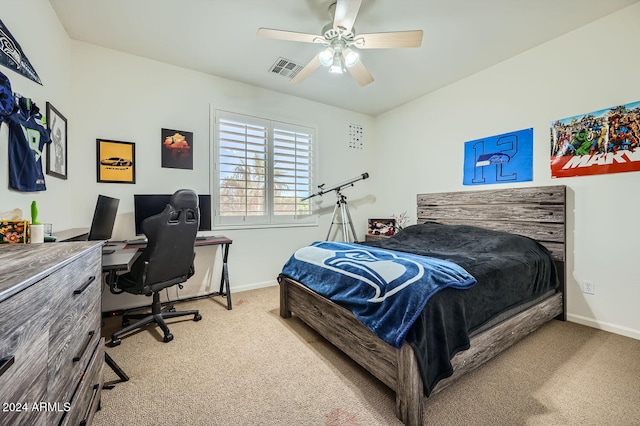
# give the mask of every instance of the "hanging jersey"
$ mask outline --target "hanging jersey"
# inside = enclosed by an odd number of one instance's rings
[[[9,79],[0,71],[0,116],[4,115],[8,115],[12,113],[14,108],[14,98]]]
[[[18,106],[11,115],[5,116],[0,115],[0,122],[7,122],[9,129],[9,145],[8,149],[9,163],[9,186],[14,189],[25,192],[46,191],[44,175],[42,169],[42,157],[45,145],[51,142],[50,131],[46,127],[42,116],[35,105],[24,102],[25,98],[21,98]]]

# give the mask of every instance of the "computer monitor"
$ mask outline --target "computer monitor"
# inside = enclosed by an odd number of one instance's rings
[[[109,197],[100,194],[97,201],[91,226],[87,239],[90,241],[103,240],[108,240],[111,238],[119,203],[119,199]]]
[[[162,212],[171,198],[172,194],[134,194],[134,213],[135,229],[136,235],[143,235],[142,227],[142,223],[146,218]],[[211,195],[198,195],[199,199],[200,220],[199,231],[206,231],[211,230]]]

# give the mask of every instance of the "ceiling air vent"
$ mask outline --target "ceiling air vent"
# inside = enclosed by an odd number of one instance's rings
[[[296,76],[303,66],[295,63],[285,58],[279,57],[272,66],[269,70],[272,73],[278,74],[285,77],[291,79]]]

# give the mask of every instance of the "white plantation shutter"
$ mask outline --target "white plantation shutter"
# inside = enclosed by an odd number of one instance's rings
[[[219,150],[218,167],[219,189],[219,215],[232,217],[263,216],[267,215],[267,172],[266,168],[268,143],[266,126],[259,122],[247,123],[247,120],[239,120],[232,117],[227,119],[221,118],[218,123]]]
[[[310,204],[309,200],[301,201],[303,197],[310,195],[312,184],[312,136],[307,129],[296,129],[292,126],[280,126],[273,129],[273,150],[274,164],[273,168],[274,196],[274,215],[291,215],[298,216],[311,214]]]
[[[278,225],[310,223],[315,221],[309,200],[301,201],[303,197],[310,196],[313,185],[313,143],[315,131],[310,128],[222,111],[216,111],[215,145],[216,165],[214,176],[214,185],[219,207],[215,211],[215,222],[219,225]]]

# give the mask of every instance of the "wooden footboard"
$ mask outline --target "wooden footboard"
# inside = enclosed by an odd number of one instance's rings
[[[401,349],[396,349],[380,339],[368,329],[348,310],[315,293],[299,283],[286,277],[280,277],[280,315],[284,318],[291,318],[292,312],[304,322],[393,390],[396,394],[396,416],[407,425],[422,425],[424,396],[422,379],[417,361],[412,348],[405,342]],[[563,304],[562,293],[557,293],[538,304],[472,338],[469,349],[458,353],[452,360],[454,375],[437,383],[432,393],[436,393],[445,388],[465,374],[475,369],[558,315],[562,314]]]
[[[558,268],[560,286],[557,293],[509,319],[473,337],[468,350],[460,352],[452,359],[454,374],[436,385],[432,393],[442,390],[466,373],[475,369],[555,317],[559,319],[566,319],[564,295],[566,294],[565,266],[566,248],[566,186],[549,186],[545,187],[528,187],[432,194],[417,194],[417,222],[434,221],[451,224],[466,224],[515,233],[535,239],[548,248]],[[315,293],[294,280],[280,277],[280,315],[287,318],[294,314],[393,390],[396,394],[396,414],[406,425],[421,425],[423,409],[423,385],[417,361],[412,349],[406,342],[401,349],[397,349],[384,342],[357,320],[351,312]]]

